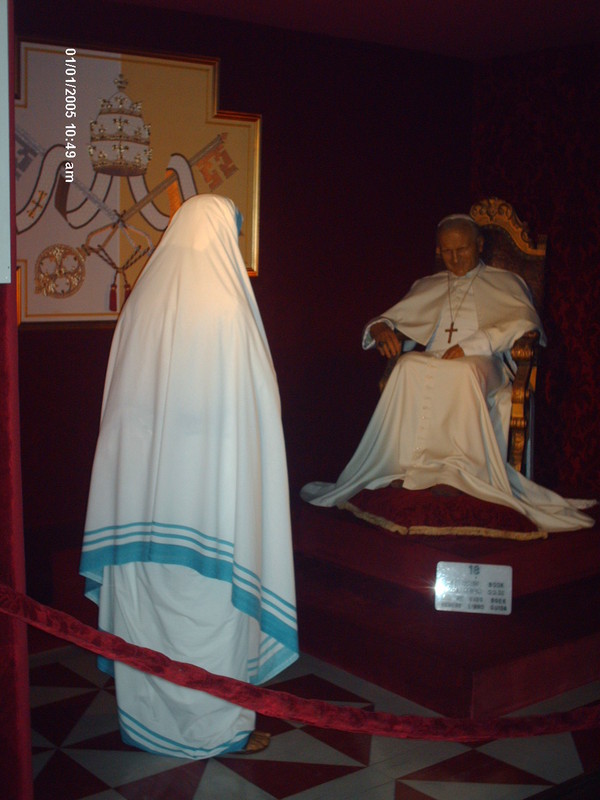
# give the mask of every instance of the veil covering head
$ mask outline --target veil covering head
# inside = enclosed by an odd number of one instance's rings
[[[232,200],[214,195],[198,195],[186,201],[175,214],[124,307],[115,329],[106,377],[100,431],[93,468],[81,565],[87,595],[98,603],[106,567],[116,564],[144,562],[186,566],[200,575],[229,584],[231,605],[251,619],[248,680],[260,684],[298,658],[286,459],[276,377],[261,317],[238,245],[236,208]]]
[[[238,244],[238,227],[241,216],[231,199],[215,195],[198,195],[189,199],[177,210],[165,232],[157,249],[148,262],[136,284],[135,305],[139,314],[140,306],[149,313],[157,313],[155,305],[162,306],[167,298],[177,306],[176,313],[180,315],[201,311],[206,322],[234,309],[237,300],[240,310],[247,304],[267,350],[268,345],[261,317]]]

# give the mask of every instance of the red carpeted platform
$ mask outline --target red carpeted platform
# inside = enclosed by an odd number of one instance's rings
[[[513,570],[513,596],[519,596],[600,574],[600,525],[584,530],[548,535],[547,539],[537,539],[530,541],[447,535],[436,536],[402,535],[363,522],[348,512],[333,508],[318,508],[299,501],[293,508],[294,549],[299,553],[383,579],[410,589],[429,594],[433,582],[438,561],[453,561],[511,566]],[[438,503],[439,499],[428,493],[424,494],[423,503]],[[598,520],[600,516],[600,507],[595,507],[588,512]],[[448,505],[447,498],[442,498],[444,505]]]
[[[298,501],[292,509],[301,649],[447,716],[478,718],[503,714],[600,678],[600,528],[550,535],[546,540],[518,541],[457,536],[405,536],[372,526],[341,510],[316,508]],[[432,588],[438,561],[509,565],[513,567],[513,610],[510,616],[439,612],[434,607]],[[83,597],[83,579],[78,575],[79,549],[70,548],[55,554],[52,560],[53,594],[49,604],[95,626],[96,606]],[[32,651],[61,646],[63,641],[42,639],[33,632],[30,644]]]
[[[298,504],[293,511],[301,649],[446,715],[480,717],[503,714],[600,678],[600,528],[551,535],[545,540],[520,541],[456,536],[404,536],[364,523],[347,512]],[[438,561],[509,565],[513,567],[513,610],[510,616],[438,612],[434,607],[432,588]]]

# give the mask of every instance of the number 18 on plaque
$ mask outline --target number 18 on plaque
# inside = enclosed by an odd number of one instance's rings
[[[435,609],[441,611],[509,615],[512,609],[512,567],[505,566],[451,562],[438,562],[436,572],[435,595]]]

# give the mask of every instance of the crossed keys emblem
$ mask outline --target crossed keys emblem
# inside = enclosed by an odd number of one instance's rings
[[[124,299],[128,298],[131,288],[126,272],[138,261],[152,252],[154,245],[149,235],[142,230],[131,225],[130,220],[147,205],[178,180],[177,173],[172,169],[165,179],[128,209],[121,213],[110,208],[79,181],[73,181],[80,191],[109,217],[109,223],[91,232],[82,245],[76,247],[59,243],[51,245],[43,250],[36,260],[34,278],[35,291],[56,299],[69,297],[80,289],[85,279],[85,261],[91,255],[95,255],[115,271],[110,290],[109,306],[111,311],[117,312],[117,294],[119,277],[123,286]],[[221,133],[188,161],[190,167],[198,165],[206,179],[209,171],[208,159],[220,150],[225,156],[225,177],[238,170],[222,148],[228,133]],[[109,244],[119,232],[124,236],[128,245],[128,253],[122,263],[116,263],[108,251]]]

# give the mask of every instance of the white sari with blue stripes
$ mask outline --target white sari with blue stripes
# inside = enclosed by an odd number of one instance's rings
[[[93,469],[80,571],[86,578],[86,595],[99,604],[99,626],[133,642],[214,672],[257,684],[272,678],[298,658],[298,651],[286,460],[276,377],[261,318],[237,242],[236,208],[231,201],[212,194],[190,198],[177,212],[124,307],[116,327],[106,377],[101,424]],[[103,669],[114,670],[122,734],[126,741],[151,752],[201,759],[243,747],[254,726],[254,714],[205,694],[175,686],[117,663],[102,662]]]

